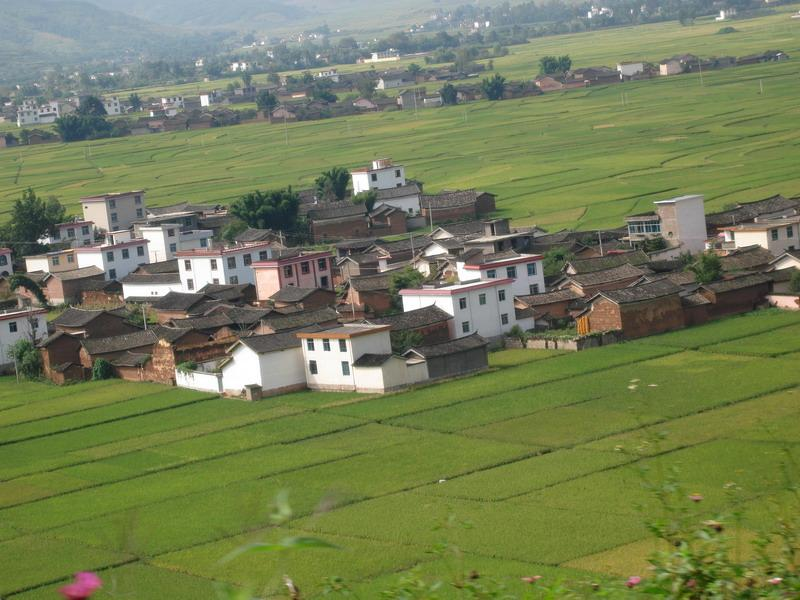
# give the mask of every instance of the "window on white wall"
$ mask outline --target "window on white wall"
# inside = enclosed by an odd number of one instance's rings
[[[342,361],[341,363],[341,367],[343,376],[349,376],[350,374],[350,366],[348,362],[346,361]]]
[[[460,298],[459,299],[459,308],[462,309],[462,310],[467,308],[467,299],[464,297]]]
[[[506,297],[506,293],[504,289],[502,289],[498,291],[498,300],[501,301],[505,301]]]
[[[310,360],[309,363],[309,372],[313,375],[319,374],[318,373],[317,362],[314,360]]]
[[[462,321],[462,332],[465,333],[469,333],[470,329],[470,324],[468,321],[464,321],[463,323]]]
[[[537,274],[536,263],[528,263],[527,266],[527,271],[529,276],[534,276]]]

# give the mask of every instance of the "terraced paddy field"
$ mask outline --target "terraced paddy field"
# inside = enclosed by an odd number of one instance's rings
[[[787,61],[703,73],[656,79],[499,102],[477,102],[462,106],[380,114],[289,124],[262,124],[81,143],[26,147],[0,151],[0,220],[23,189],[31,185],[39,194],[55,194],[77,212],[80,195],[143,187],[152,205],[184,201],[225,203],[252,189],[309,185],[320,171],[333,165],[359,166],[376,156],[389,156],[407,165],[407,174],[426,183],[426,190],[473,187],[497,192],[499,213],[522,223],[548,227],[575,226],[585,228],[620,226],[625,215],[649,209],[653,200],[690,192],[705,193],[709,211],[735,201],[754,200],[774,194],[800,195],[800,140],[798,90],[800,72],[800,21],[783,13],[733,22],[739,33],[718,35],[719,24],[706,21],[690,28],[670,23],[540,39],[514,49],[509,56],[495,61],[495,70],[511,78],[534,77],[543,53],[571,54],[575,65],[614,64],[621,59],[642,58],[655,61],[669,55],[691,52],[701,55],[745,54],[778,47],[794,57]]]
[[[675,467],[685,488],[703,494],[702,510],[711,516],[728,505],[723,486],[732,481],[740,485],[741,539],[770,526],[782,511],[797,511],[785,492],[784,465],[788,456],[800,459],[800,375],[796,362],[800,314],[766,311],[688,330],[576,354],[512,350],[493,353],[491,372],[386,396],[301,392],[251,404],[157,385],[107,381],[64,387],[2,380],[0,396],[0,596],[17,599],[55,598],[55,591],[75,570],[98,569],[107,586],[100,597],[213,599],[215,582],[255,586],[259,594],[279,587],[281,574],[290,573],[308,598],[320,597],[325,577],[341,576],[364,598],[373,598],[410,568],[421,574],[447,578],[452,564],[432,551],[444,541],[461,549],[464,568],[507,582],[510,590],[520,589],[520,577],[535,574],[584,582],[645,572],[646,557],[655,547],[644,524],[661,511],[642,480]],[[339,547],[272,554],[250,554],[222,563],[228,553],[252,541],[274,542],[291,535],[319,537]],[[276,527],[270,519],[273,499],[285,490],[294,514]]]

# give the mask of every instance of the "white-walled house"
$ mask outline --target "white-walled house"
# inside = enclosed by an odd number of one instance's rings
[[[109,232],[104,243],[99,245],[76,248],[74,250],[76,256],[78,268],[95,266],[104,271],[106,280],[116,280],[121,279],[142,265],[150,262],[147,249],[148,241],[140,238],[132,238],[130,231]]]
[[[185,105],[184,98],[183,96],[173,96],[169,97],[161,97],[161,106],[166,109],[170,108],[179,109],[184,109]]]
[[[11,346],[20,340],[25,339],[36,342],[47,336],[47,309],[40,309],[30,308],[16,309],[0,312],[0,369],[6,370],[13,365],[13,357],[9,354]]]
[[[632,77],[636,75],[644,72],[645,66],[643,62],[622,62],[617,64],[617,70],[619,73],[621,78]]]
[[[295,333],[301,340],[307,386],[311,389],[333,391],[353,391],[371,393],[381,393],[401,388],[428,378],[427,367],[424,361],[406,359],[392,353],[390,335],[391,325],[350,324],[323,331],[303,331]]]
[[[752,223],[744,223],[734,226],[721,228],[724,233],[725,242],[737,248],[741,248],[754,245],[758,245],[768,250],[776,257],[788,251],[792,251],[800,248],[800,216],[775,219],[758,220]]]
[[[33,272],[56,273],[78,269],[78,266],[73,249],[64,249],[66,250],[53,251],[38,255],[32,255],[25,257],[25,268],[28,273]]]
[[[224,393],[239,395],[247,385],[259,385],[263,394],[279,394],[306,388],[306,374],[300,340],[294,332],[243,337],[227,350],[228,357],[220,365],[221,387]]]
[[[178,260],[179,273],[183,292],[194,292],[209,284],[236,284],[255,283],[255,274],[250,265],[254,262],[269,260],[273,257],[273,242],[266,241],[260,243],[202,248],[176,252],[175,256]]]
[[[435,305],[454,317],[449,323],[451,339],[456,339],[476,333],[487,339],[497,339],[509,331],[517,323],[512,289],[513,279],[504,277],[495,279],[439,286],[425,286],[419,289],[404,289],[400,291],[404,312]]]
[[[148,241],[149,262],[159,262],[173,259],[176,252],[187,250],[207,248],[211,245],[211,241],[213,237],[213,231],[205,230],[181,231],[181,224],[169,223],[164,224],[140,226],[138,230],[140,236]]]
[[[53,123],[60,117],[60,108],[58,102],[52,101],[38,106],[34,101],[27,100],[23,102],[17,111],[17,126],[22,127],[28,125],[35,125]]]
[[[102,103],[107,115],[111,116],[120,115],[122,112],[121,104],[118,96],[110,96],[102,98]]]
[[[659,253],[659,258],[673,258],[683,252],[700,253],[705,250],[707,236],[703,195],[685,195],[669,199],[654,202],[656,208],[655,212],[627,217],[628,235],[626,239],[633,244],[641,243],[648,239],[661,237],[667,244],[667,249]]]
[[[406,185],[405,169],[403,165],[394,165],[389,158],[373,160],[371,166],[355,169],[351,171],[351,176],[354,195],[365,191],[386,189],[400,187]]]
[[[222,95],[218,90],[211,91],[200,94],[200,103],[201,107],[208,107],[218,103],[222,100]]]
[[[95,223],[97,227],[105,231],[113,231],[130,228],[136,220],[144,219],[146,207],[145,194],[141,189],[128,192],[116,192],[81,198],[84,219]]]
[[[512,280],[511,288],[513,296],[518,296],[542,293],[545,289],[542,255],[528,254],[518,254],[513,252],[496,255],[479,255],[471,259],[457,261],[456,265],[459,281],[463,283],[471,281],[488,281],[500,278],[507,278]]]
[[[120,280],[122,287],[123,298],[126,300],[133,299],[137,301],[160,298],[171,292],[180,292],[182,287],[178,273],[145,273],[131,272]]]
[[[55,225],[53,230],[46,235],[39,239],[39,243],[46,245],[60,243],[69,243],[71,247],[90,245],[94,242],[94,225],[93,221],[78,220],[68,222]]]

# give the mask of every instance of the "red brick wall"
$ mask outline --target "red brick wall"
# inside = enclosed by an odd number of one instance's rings
[[[118,305],[124,302],[122,294],[108,293],[104,291],[92,290],[84,290],[81,294],[81,302],[85,304],[98,306],[103,305]]]
[[[727,315],[737,314],[751,311],[764,302],[766,296],[769,292],[770,287],[769,283],[765,283],[755,286],[716,294],[706,291],[701,288],[700,292],[713,303],[707,307],[710,318],[715,318]]]
[[[80,344],[79,340],[68,336],[61,336],[60,338],[50,343],[47,347],[40,350],[42,358],[44,376],[59,384],[64,383],[64,373],[59,373],[52,370],[52,367],[69,362],[80,363]],[[78,372],[82,374],[82,369],[78,366]]]
[[[590,312],[588,313],[589,327],[590,332],[604,331],[618,329],[622,329],[622,318],[619,306],[603,297],[600,297],[592,303]]]
[[[414,329],[423,336],[423,344],[433,344],[448,341],[450,337],[448,321],[444,321],[422,328]]]
[[[622,305],[621,310],[623,334],[625,338],[630,339],[647,336],[683,328],[685,324],[682,303],[676,293],[672,296],[662,297],[647,301]]]
[[[366,305],[373,313],[383,313],[391,308],[391,297],[387,291],[356,291],[351,288],[352,292],[349,300],[357,305]]]
[[[342,221],[331,222],[319,221],[312,221],[311,226],[311,233],[315,242],[353,238],[369,237],[370,232],[366,218],[360,217],[357,219]]]
[[[387,219],[373,221],[373,226],[371,229],[371,235],[378,237],[388,235],[406,233],[407,231],[407,223],[405,215],[399,214],[393,214]]]

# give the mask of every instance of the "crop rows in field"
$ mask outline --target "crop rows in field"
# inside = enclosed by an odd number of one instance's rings
[[[730,480],[739,485],[744,528],[755,530],[770,524],[769,502],[784,500],[781,460],[788,453],[800,459],[799,375],[792,362],[800,315],[769,311],[640,341],[574,354],[511,350],[491,355],[493,372],[382,397],[300,392],[254,404],[211,398],[198,393],[120,383],[85,387],[86,393],[64,394],[63,389],[22,384],[38,398],[30,402],[35,419],[17,413],[0,431],[0,572],[10,574],[0,584],[0,594],[12,598],[46,598],[73,570],[95,568],[123,594],[156,599],[166,589],[174,599],[212,597],[212,579],[269,588],[279,585],[279,575],[287,571],[312,598],[325,576],[343,576],[367,597],[375,596],[400,571],[415,568],[421,573],[445,575],[446,563],[428,551],[444,540],[463,550],[465,566],[516,584],[518,577],[535,573],[581,580],[619,574],[640,566],[651,547],[642,516],[658,510],[641,481],[676,465],[684,485],[705,495],[704,509],[718,511],[728,502],[723,487]],[[249,540],[277,540],[288,535],[318,535],[341,548],[283,555],[258,554],[221,564],[220,559]],[[272,526],[270,504],[278,491],[287,489],[294,515],[280,527]],[[769,336],[787,352],[761,350]],[[117,385],[123,401],[106,391]],[[70,405],[58,410],[57,396]],[[751,351],[734,353],[736,343]],[[161,405],[174,394],[174,406]]]

